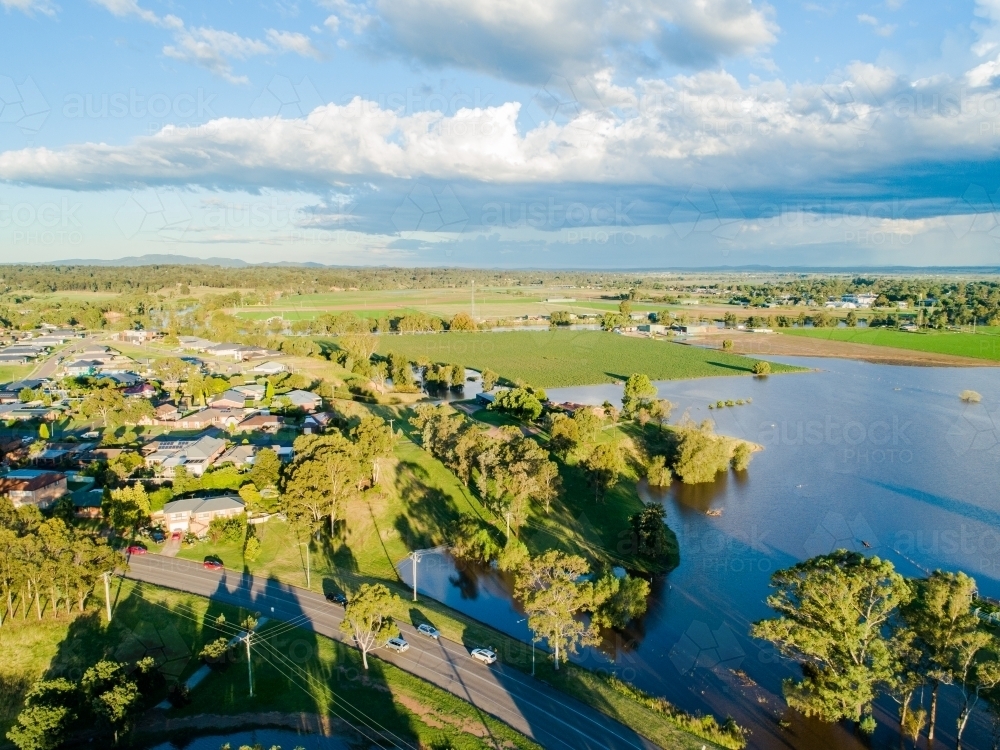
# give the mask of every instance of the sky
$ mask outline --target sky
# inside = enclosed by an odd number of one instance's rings
[[[1000,0],[920,2],[916,0],[775,2],[736,0],[264,0],[242,3],[139,0],[0,0],[0,263],[163,255],[356,265],[435,265],[528,268],[659,268],[754,265],[827,267],[1000,265]]]

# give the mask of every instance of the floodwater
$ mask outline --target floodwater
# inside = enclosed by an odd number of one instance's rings
[[[662,503],[680,544],[681,566],[653,582],[648,614],[625,634],[610,633],[602,649],[587,650],[578,659],[589,667],[607,669],[687,710],[733,716],[752,731],[748,744],[755,748],[849,749],[898,747],[894,704],[884,700],[875,710],[879,727],[869,744],[856,737],[849,728],[808,721],[788,710],[781,698],[781,679],[798,676],[798,668],[747,634],[751,623],[772,614],[766,603],[771,573],[812,556],[844,547],[889,559],[906,576],[920,576],[933,569],[962,570],[977,578],[980,594],[1000,599],[1000,498],[997,493],[1000,459],[1000,369],[899,367],[830,359],[779,358],[817,371],[760,378],[730,377],[658,382],[659,396],[675,403],[673,422],[686,412],[695,421],[712,418],[719,432],[762,444],[747,473],[723,475],[713,484],[692,486],[676,483],[666,491],[639,486],[643,499]],[[448,557],[419,569],[421,591],[526,641],[526,625],[509,595],[509,582],[492,571],[458,570]],[[610,385],[549,389],[551,400],[585,403],[620,402],[622,386]],[[945,689],[938,722],[938,747],[953,747],[957,690]],[[991,748],[989,718],[978,710],[964,737],[967,748]],[[751,404],[709,410],[709,402],[752,398]],[[982,403],[966,405],[957,395],[966,388],[982,393]],[[410,582],[408,563],[399,572]]]

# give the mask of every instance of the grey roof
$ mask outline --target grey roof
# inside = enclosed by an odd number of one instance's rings
[[[296,389],[280,395],[287,398],[295,405],[306,404],[314,404],[322,400],[319,396],[311,392],[299,389]]]
[[[212,402],[214,403],[223,400],[236,402],[243,404],[247,398],[246,395],[234,389],[228,389]]]
[[[181,512],[199,513],[206,512],[214,512],[232,509],[245,509],[244,502],[236,495],[225,495],[205,498],[186,498],[166,503],[163,509],[164,515]]]
[[[225,446],[225,440],[210,436],[204,436],[188,447],[184,451],[189,458],[195,457],[200,457],[207,458],[215,454],[217,451]]]

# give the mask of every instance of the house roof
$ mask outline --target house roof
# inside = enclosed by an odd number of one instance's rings
[[[246,445],[239,445],[235,446],[220,457],[219,463],[231,462],[238,465],[251,463],[258,449],[255,445],[248,444]]]
[[[225,401],[237,403],[241,406],[243,405],[246,399],[246,395],[235,389],[228,389],[213,401],[213,404]]]
[[[7,477],[0,479],[0,492],[21,491],[32,491],[40,489],[66,479],[66,475],[58,472],[51,472],[23,470],[8,473]]]
[[[282,363],[274,361],[265,361],[253,367],[253,371],[258,372],[280,372],[286,370],[286,366]]]
[[[314,404],[321,401],[321,397],[311,392],[299,389],[296,389],[280,395],[287,398],[295,405],[308,404]]]
[[[204,498],[186,498],[166,503],[163,508],[163,513],[167,515],[172,513],[185,512],[195,513],[212,512],[235,509],[244,510],[245,506],[243,502],[237,495],[224,495]]]
[[[73,368],[71,369],[87,368],[89,369],[101,366],[103,362],[99,360],[89,359],[91,360],[78,360],[66,366],[68,369]]]
[[[283,421],[281,417],[271,414],[256,414],[243,420],[240,424],[242,426],[262,426],[266,425],[279,424]]]

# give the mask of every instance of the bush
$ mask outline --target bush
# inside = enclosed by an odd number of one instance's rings
[[[739,471],[745,471],[748,467],[751,460],[753,451],[748,443],[740,442],[735,446],[731,460],[732,469]]]
[[[661,455],[656,455],[651,460],[647,472],[647,479],[650,485],[661,487],[665,487],[669,486],[672,480],[672,473],[669,467],[667,466],[665,457]]]
[[[765,376],[771,374],[771,367],[769,362],[763,361],[758,361],[753,364],[752,371],[755,376]]]
[[[981,395],[977,392],[972,390],[963,390],[959,395],[961,400],[967,403],[979,403],[982,399]]]
[[[731,351],[733,348],[733,341],[730,339],[725,339],[722,343],[722,349],[725,351]]]
[[[686,484],[710,482],[715,480],[717,474],[726,471],[730,460],[728,442],[714,434],[710,422],[706,421],[699,426],[691,422],[684,423],[677,428],[678,443],[673,472]]]
[[[229,639],[224,636],[207,643],[200,652],[199,656],[206,664],[215,669],[220,669],[225,667],[228,661],[229,647]]]

